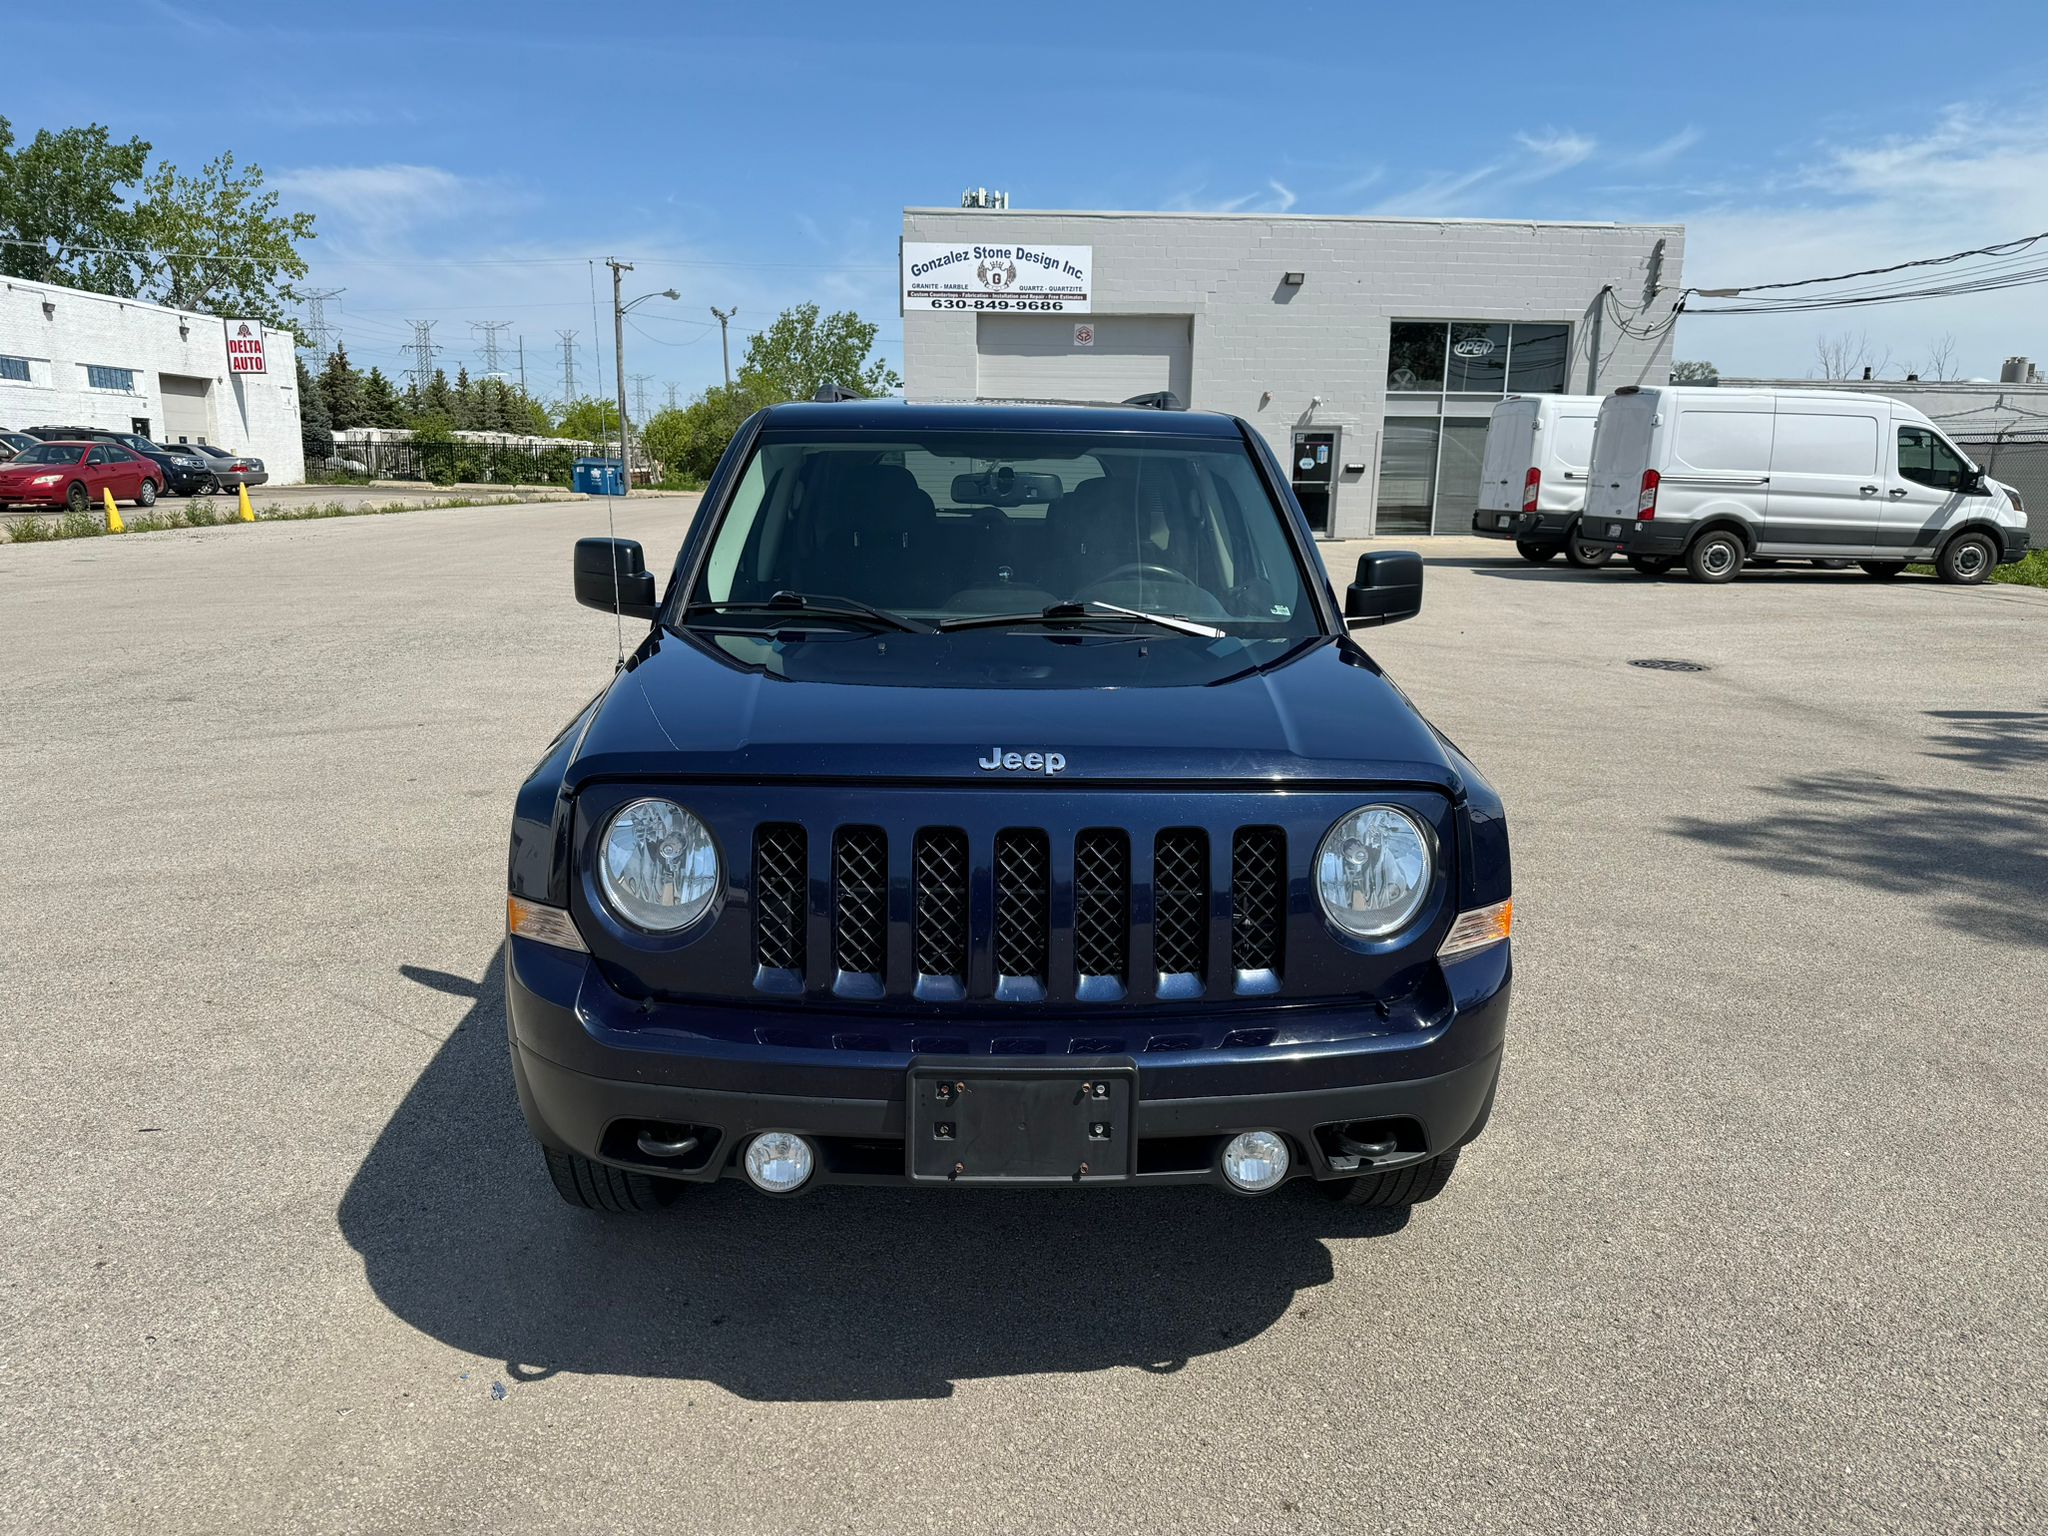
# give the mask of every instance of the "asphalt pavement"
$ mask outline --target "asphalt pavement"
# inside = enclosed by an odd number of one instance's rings
[[[614,622],[571,601],[570,541],[605,528],[603,505],[573,502],[0,547],[0,1531],[734,1531],[2037,1532],[2048,1527],[2043,990],[2048,981],[2048,593],[1781,568],[1724,587],[1526,566],[1492,543],[1433,543],[1423,617],[1365,638],[1393,675],[1503,790],[1515,839],[1517,983],[1507,1072],[1493,1124],[1442,1198],[1402,1219],[1336,1209],[1299,1188],[1253,1202],[1206,1190],[958,1195],[841,1189],[777,1203],[724,1184],[653,1220],[602,1219],[559,1204],[513,1106],[497,960],[511,791],[613,665]],[[692,506],[672,498],[613,509],[664,564]]]

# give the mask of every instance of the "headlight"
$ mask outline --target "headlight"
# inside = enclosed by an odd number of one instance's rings
[[[38,485],[42,485],[55,483],[62,478],[61,474],[52,473],[34,476],[31,483]]]
[[[1403,809],[1385,804],[1361,807],[1341,818],[1325,836],[1316,855],[1316,884],[1323,910],[1332,922],[1351,936],[1369,939],[1383,937],[1400,929],[1413,918],[1427,896],[1434,869],[1429,833],[1416,818]]]
[[[199,466],[200,462],[197,458],[189,457],[178,457],[173,461],[181,467],[195,468]]]
[[[639,929],[667,933],[684,927],[705,914],[719,887],[719,857],[706,827],[690,813],[667,799],[649,798],[627,803],[606,825],[598,847],[598,875],[603,897],[616,915]]]

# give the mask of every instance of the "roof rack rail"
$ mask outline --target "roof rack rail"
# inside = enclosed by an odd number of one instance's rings
[[[866,399],[864,395],[843,385],[827,381],[819,386],[811,399],[816,403],[836,403]]]
[[[1175,393],[1169,390],[1164,390],[1136,395],[1123,400],[1121,404],[1128,406],[1161,410],[1176,411],[1185,410],[1186,406]]]

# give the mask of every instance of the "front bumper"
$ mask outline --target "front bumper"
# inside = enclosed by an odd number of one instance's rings
[[[750,1134],[771,1128],[805,1134],[819,1149],[819,1168],[810,1183],[907,1184],[906,1095],[913,1054],[835,1045],[829,1022],[763,1010],[759,1037],[782,1041],[793,1024],[819,1031],[815,1049],[693,1031],[689,1007],[637,1003],[618,994],[585,956],[514,937],[506,945],[508,1027],[520,1104],[541,1143],[622,1167],[698,1182],[738,1175],[738,1156]],[[1501,1063],[1511,985],[1510,949],[1505,943],[1445,966],[1440,1002],[1413,1027],[1367,1030],[1314,1046],[1201,1048],[1107,1058],[986,1056],[983,1065],[1136,1065],[1135,1174],[1122,1182],[1156,1184],[1224,1183],[1216,1164],[1224,1140],[1245,1129],[1278,1129],[1292,1142],[1294,1175],[1326,1179],[1410,1166],[1466,1143],[1485,1128]],[[1362,1165],[1346,1161],[1330,1128],[1352,1122],[1386,1123],[1399,1145]],[[698,1144],[682,1158],[648,1157],[636,1144],[647,1129],[672,1140],[686,1131]],[[1346,1013],[1378,1019],[1374,1005],[1361,1000]]]
[[[210,472],[202,467],[185,467],[169,465],[160,466],[168,488],[179,495],[189,494],[206,486],[213,478]]]
[[[34,486],[18,484],[0,485],[0,505],[33,506],[60,506],[65,505],[69,482],[61,479],[56,485]]]
[[[2001,527],[2000,532],[2002,546],[1999,563],[2004,564],[2018,563],[2026,558],[2030,545],[2030,530],[2026,527]]]

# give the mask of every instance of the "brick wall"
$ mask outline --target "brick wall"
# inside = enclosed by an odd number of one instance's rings
[[[1386,392],[1389,322],[1399,319],[1564,321],[1574,326],[1569,389],[1602,394],[1622,384],[1665,382],[1671,361],[1671,340],[1634,341],[1594,314],[1604,284],[1632,311],[1642,306],[1654,248],[1663,241],[1660,281],[1667,300],[1682,282],[1683,228],[1676,226],[1137,213],[1050,213],[912,208],[904,212],[904,240],[997,244],[1007,240],[1092,246],[1095,313],[1189,315],[1193,334],[1191,407],[1229,412],[1255,424],[1285,461],[1293,428],[1312,422],[1344,428],[1342,459],[1365,464],[1364,474],[1340,481],[1335,536],[1356,536],[1369,526]],[[976,392],[976,317],[971,313],[912,310],[903,315],[906,394],[911,398],[972,397]],[[1307,275],[1301,288],[1286,288],[1281,277],[1290,269]]]

